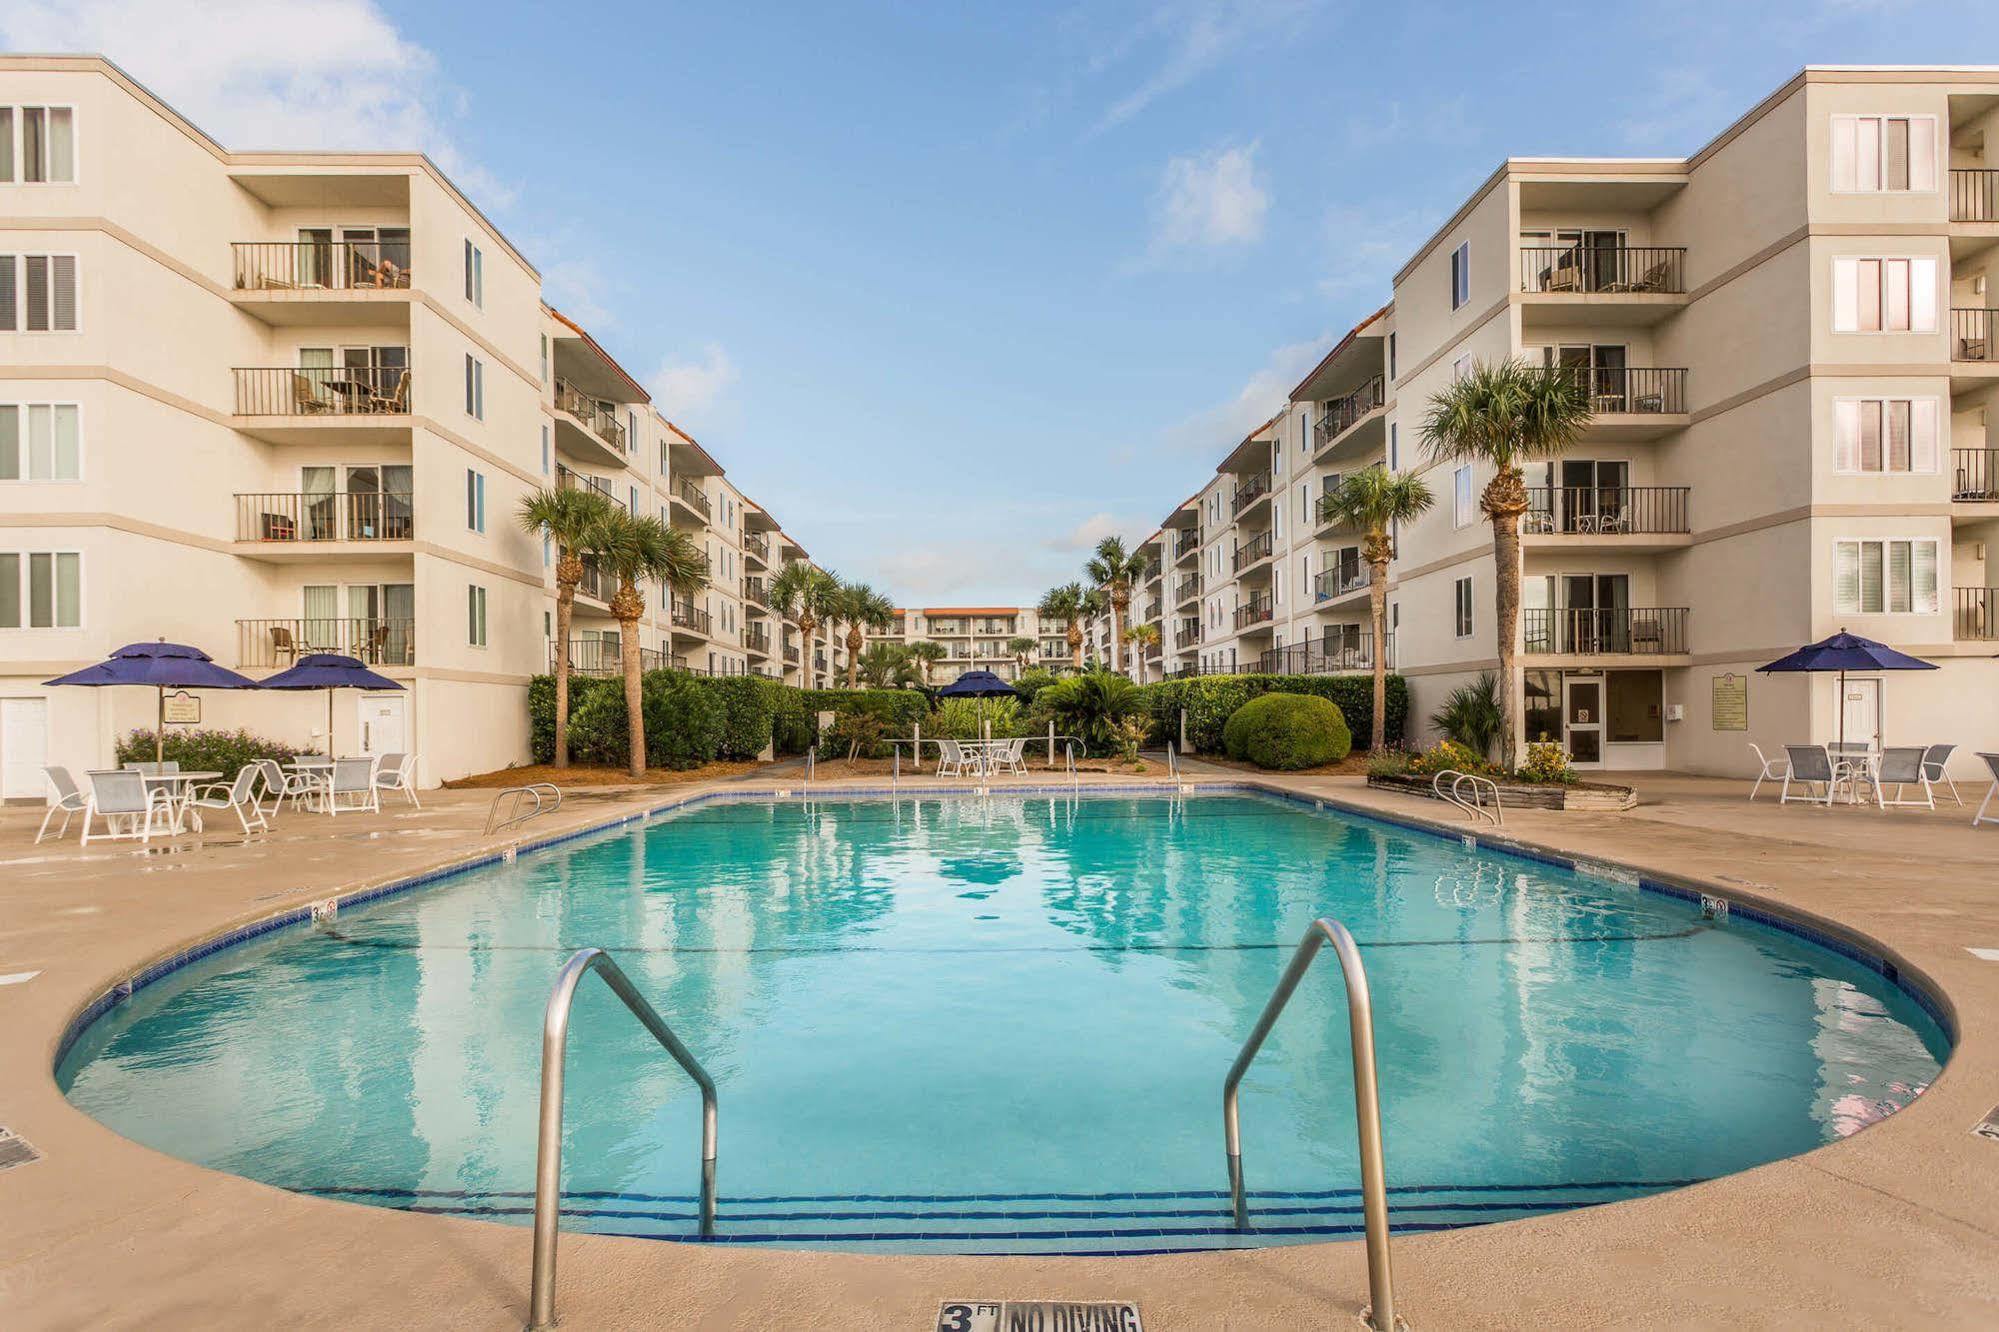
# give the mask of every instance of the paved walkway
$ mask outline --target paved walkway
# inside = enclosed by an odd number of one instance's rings
[[[1944,992],[1958,1013],[1962,1042],[1931,1091],[1884,1124],[1799,1158],[1635,1202],[1395,1242],[1403,1312],[1417,1328],[1531,1326],[1999,1326],[1999,1146],[1970,1130],[1999,1100],[1999,964],[1974,958],[1968,946],[1999,948],[1999,829],[1970,830],[1968,808],[1938,814],[1747,804],[1744,784],[1660,776],[1637,779],[1645,803],[1626,815],[1510,813],[1506,834],[1575,853],[1688,876],[1843,921],[1881,941]],[[28,1328],[244,1326],[519,1327],[525,1314],[527,1231],[306,1198],[177,1161],[124,1140],[71,1108],[55,1089],[50,1066],[60,1031],[84,1002],[150,960],[268,912],[487,853],[502,842],[480,834],[490,792],[443,792],[379,815],[286,815],[274,836],[161,849],[28,845],[38,814],[0,810],[0,973],[38,973],[0,989],[0,1122],[33,1144],[44,1159],[0,1172],[0,1326]],[[965,1258],[774,1253],[573,1235],[563,1240],[561,1296],[565,1327],[929,1328],[941,1298],[1137,1298],[1153,1331],[1350,1326],[1366,1287],[1358,1243],[1152,1258]],[[658,791],[569,792],[563,810],[534,824],[536,838],[708,789]],[[1287,781],[1290,788],[1456,827],[1432,801],[1366,790],[1356,778]]]

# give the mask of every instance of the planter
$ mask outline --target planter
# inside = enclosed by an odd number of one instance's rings
[[[1502,809],[1538,809],[1597,812],[1615,812],[1634,808],[1637,803],[1635,791],[1628,787],[1605,783],[1581,781],[1571,784],[1535,784],[1502,782],[1498,783]],[[1437,798],[1429,776],[1369,776],[1367,786]]]

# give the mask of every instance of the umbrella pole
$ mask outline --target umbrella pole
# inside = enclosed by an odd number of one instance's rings
[[[163,763],[164,707],[164,686],[156,686],[157,706],[155,735],[156,743],[156,765]]]
[[[330,687],[327,691],[327,754],[329,759],[335,757],[333,732],[334,724],[334,704],[335,690]]]

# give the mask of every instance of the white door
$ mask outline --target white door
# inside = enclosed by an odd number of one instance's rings
[[[1603,701],[1604,677],[1566,677],[1564,681],[1564,743],[1574,765],[1580,767],[1596,767],[1602,764]]]
[[[361,753],[368,756],[408,752],[407,695],[402,693],[363,694],[360,701]]]
[[[1865,744],[1877,751],[1881,746],[1881,680],[1877,677],[1858,678],[1849,676],[1845,681],[1843,696],[1835,707],[1833,740],[1838,741],[1843,717],[1844,742],[1848,744]]]
[[[0,799],[31,799],[46,796],[48,787],[43,768],[46,761],[46,700],[33,698],[0,699]]]

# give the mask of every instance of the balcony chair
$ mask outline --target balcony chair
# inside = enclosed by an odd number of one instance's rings
[[[382,414],[405,414],[409,411],[410,372],[404,369],[398,377],[393,391],[386,395],[377,392],[371,393],[369,400],[369,411]],[[377,389],[381,382],[377,379]]]
[[[303,415],[321,414],[330,410],[330,404],[321,397],[312,379],[305,374],[294,372],[292,376],[295,413]]]
[[[375,781],[376,760],[371,757],[351,757],[334,759],[330,786],[326,790],[326,810],[330,814],[341,812],[341,799],[347,798],[349,811],[379,812],[380,807]]]
[[[1665,290],[1670,276],[1671,262],[1662,260],[1654,265],[1639,279],[1630,283],[1615,282],[1604,285],[1601,289],[1606,292],[1620,292],[1639,293],[1660,292]]]
[[[1828,750],[1823,745],[1785,745],[1788,760],[1780,794],[1780,804],[1796,801],[1830,807],[1834,800],[1839,784],[1850,781],[1851,771],[1843,764],[1836,767]],[[1794,782],[1805,788],[1817,785],[1820,789],[1816,795],[1807,789],[1794,796],[1790,789]]]
[[[416,755],[412,753],[390,753],[382,756],[375,776],[375,787],[378,795],[399,791],[405,795],[414,808],[421,808],[415,789]]]
[[[268,630],[270,637],[270,649],[275,663],[278,658],[283,657],[295,662],[299,654],[297,645],[291,628],[283,626],[270,626]]]
[[[236,814],[245,836],[255,830],[268,831],[270,825],[258,803],[255,788],[262,775],[259,765],[253,763],[243,766],[230,783],[210,783],[191,792],[186,806],[190,809],[214,811],[227,810]]]
[[[63,822],[55,837],[59,841],[65,836],[73,815],[88,810],[88,798],[77,786],[67,768],[59,766],[48,766],[43,769],[56,799],[48,807],[35,839],[36,844],[43,840],[49,823],[59,811],[63,814]]]
[[[1999,753],[1978,752],[1976,756],[1987,765],[1992,781],[1984,798],[1974,816],[1972,823],[1974,829],[1982,823],[1999,824],[1999,814],[1988,815],[1986,810],[1994,804],[1995,796],[1999,796]]]
[[[1856,771],[1855,780],[1866,780],[1872,785],[1877,807],[1883,809],[1893,806],[1920,806],[1934,810],[1935,802],[1925,763],[1925,749],[1920,746],[1906,747],[1883,747],[1878,766],[1869,776],[1864,768]],[[1921,792],[1921,798],[1903,798],[1903,791],[1906,786],[1917,786]],[[1895,788],[1894,799],[1887,799],[1886,788],[1891,785]]]
[[[1953,801],[1961,808],[1963,802],[1947,772],[1949,758],[1956,748],[1956,744],[1937,744],[1926,747],[1923,760],[1924,775],[1931,786],[1947,788]]]
[[[103,818],[105,829],[96,840],[150,840],[155,831],[155,819],[159,822],[161,832],[170,835],[177,830],[178,818],[172,799],[166,790],[148,787],[141,772],[128,769],[89,772],[91,790],[86,803],[80,841],[87,846],[92,839],[92,824],[98,818]],[[119,820],[125,820],[125,831],[119,831]]]
[[[1751,741],[1749,746],[1760,768],[1748,798],[1753,802],[1764,779],[1778,782],[1788,778],[1790,771],[1788,760],[1774,760],[1765,756],[1758,745]]]

